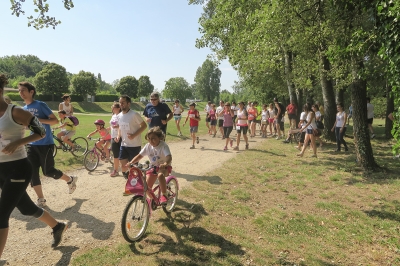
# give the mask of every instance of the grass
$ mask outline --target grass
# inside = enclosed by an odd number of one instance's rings
[[[328,143],[318,159],[308,158],[311,154],[308,150],[303,158],[297,158],[294,147],[270,138],[259,147],[239,154],[219,168],[193,182],[193,187],[181,190],[177,209],[168,217],[161,211],[155,212],[150,222],[151,227],[142,240],[133,244],[126,243],[122,240],[113,246],[106,246],[86,251],[72,260],[72,265],[338,265],[400,265],[400,202],[398,194],[400,189],[400,174],[399,161],[394,160],[388,145],[390,141],[378,138],[372,140],[376,160],[382,167],[382,171],[363,175],[360,168],[355,164],[355,156],[352,152],[337,154],[329,151],[335,149],[335,143]],[[208,181],[217,175],[222,181],[217,185]],[[350,150],[354,150],[353,139],[347,138]],[[384,128],[376,127],[375,132],[382,136]]]

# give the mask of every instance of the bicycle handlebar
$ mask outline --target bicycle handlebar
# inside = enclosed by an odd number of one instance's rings
[[[157,166],[151,166],[149,162],[147,160],[146,163],[142,164],[143,163],[131,164],[130,163],[130,167],[135,167],[142,171],[142,172],[146,172],[151,169],[153,169],[153,173],[156,174],[156,172]]]

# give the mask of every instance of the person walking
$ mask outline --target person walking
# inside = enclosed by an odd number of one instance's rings
[[[113,170],[110,174],[111,178],[119,175],[119,155],[121,143],[121,139],[117,140],[119,125],[119,115],[121,112],[120,104],[115,102],[114,102],[111,108],[112,110],[112,116],[110,122],[111,144],[111,150],[113,154],[113,161],[114,161],[113,165],[114,169]]]
[[[230,138],[230,133],[232,132],[233,128],[233,118],[234,114],[233,110],[232,110],[229,102],[227,102],[226,104],[225,102],[224,108],[220,113],[219,111],[218,116],[223,116],[224,118],[223,126],[224,134],[224,138],[226,139],[226,143],[224,149],[226,152],[229,142],[231,147],[233,146],[233,139]]]
[[[65,93],[62,97],[63,100],[64,101],[59,104],[59,111],[65,110],[67,116],[72,116],[73,114],[73,107],[71,103],[71,99],[70,95],[66,94]]]
[[[173,106],[173,113],[174,119],[178,132],[178,136],[182,136],[182,133],[180,127],[181,117],[182,117],[181,115],[184,109],[182,105],[181,105],[179,100],[177,98]]]
[[[211,101],[208,101],[207,105],[205,106],[204,111],[206,112],[206,116],[205,123],[206,121],[206,126],[208,129],[208,134],[211,134],[211,128],[209,124],[211,121],[211,117],[210,119],[209,113],[212,108],[212,104]]]
[[[160,98],[158,93],[157,92],[153,92],[150,97],[150,103],[146,105],[146,106],[143,112],[143,115],[148,123],[149,123],[149,129],[156,126],[159,126],[160,128],[164,133],[166,135],[167,126],[167,122],[173,118],[173,114],[171,110],[167,104],[162,102],[160,102]]]
[[[345,148],[345,151],[348,151],[348,147],[346,141],[345,142],[344,137],[346,130],[347,126],[346,128],[347,115],[343,108],[343,107],[342,103],[337,103],[337,110],[336,119],[334,125],[330,131],[335,132],[336,139],[337,143],[337,147],[336,152],[340,152],[341,150],[341,144],[343,144]]]
[[[125,165],[130,161],[137,155],[138,155],[141,149],[142,140],[141,139],[141,134],[147,127],[147,125],[140,115],[140,114],[130,109],[131,103],[131,98],[126,95],[122,95],[119,99],[119,104],[121,108],[122,112],[118,116],[118,121],[119,125],[117,138],[114,140],[117,142],[121,141],[119,156],[119,160],[121,164],[123,175],[127,180],[128,177],[128,167]]]
[[[369,130],[371,134],[371,139],[374,139],[375,137],[374,131],[372,126],[373,122],[374,114],[374,108],[373,104],[370,103],[370,97],[367,97],[367,122]]]
[[[41,168],[44,175],[57,180],[59,179],[63,180],[67,183],[70,195],[75,191],[78,178],[77,176],[69,176],[55,168],[55,163],[53,155],[54,143],[52,133],[50,126],[58,123],[58,120],[46,103],[34,99],[36,93],[36,89],[30,82],[20,82],[18,85],[19,94],[25,103],[23,109],[28,111],[33,115],[38,118],[46,130],[46,134],[44,138],[30,143],[27,146],[28,159],[32,165],[32,177],[31,184],[38,198],[37,203],[39,207],[46,207],[46,200],[44,196],[39,173],[39,169]]]
[[[184,123],[183,126],[186,124],[188,119],[190,119],[189,123],[190,125],[190,133],[192,140],[192,147],[191,145],[190,149],[195,149],[195,140],[198,145],[199,143],[199,138],[195,136],[198,131],[198,127],[200,119],[201,120],[199,112],[196,108],[195,110],[196,105],[194,102],[189,105],[190,111],[189,109],[188,114]]]
[[[66,223],[58,222],[45,210],[36,205],[29,196],[26,191],[32,176],[32,168],[31,164],[27,158],[27,154],[24,145],[40,140],[46,136],[45,129],[37,117],[33,116],[30,112],[24,110],[11,104],[6,103],[3,98],[4,88],[8,81],[5,75],[1,74],[0,77],[0,130],[1,134],[0,139],[0,186],[1,190],[0,205],[0,259],[3,253],[9,233],[9,219],[12,212],[16,208],[24,215],[29,216],[33,216],[53,229],[53,242],[51,246],[54,248],[60,244],[64,233],[68,227]],[[31,129],[31,134],[25,137],[25,128]]]
[[[302,132],[305,128],[307,130],[306,131],[304,143],[301,152],[296,156],[302,157],[308,145],[308,142],[311,141],[311,145],[313,150],[313,155],[310,157],[317,157],[317,151],[314,134],[313,133],[314,130],[317,130],[317,128],[315,120],[315,114],[311,109],[309,104],[306,104],[304,107],[305,112],[308,112],[307,117],[306,121],[307,121],[306,125],[301,127],[300,131]]]
[[[222,136],[222,139],[225,139],[223,127],[224,119],[224,117],[222,116],[217,115],[222,112],[224,109],[224,101],[221,100],[220,102],[220,106],[216,108],[216,112],[218,119],[218,124],[219,130]]]
[[[297,107],[294,103],[293,99],[290,99],[290,103],[286,108],[286,112],[287,110],[289,120],[290,128],[291,129],[296,129],[296,121],[297,111]]]
[[[239,108],[237,112],[236,130],[237,134],[236,147],[232,150],[239,150],[239,147],[241,135],[243,132],[243,137],[245,141],[245,149],[248,149],[249,147],[247,134],[248,128],[248,115],[247,111],[245,107],[245,103],[243,102],[239,102]]]

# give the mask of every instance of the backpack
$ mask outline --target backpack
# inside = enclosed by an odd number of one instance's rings
[[[73,122],[74,126],[78,126],[79,125],[79,121],[77,117],[73,116],[68,116],[69,119]]]

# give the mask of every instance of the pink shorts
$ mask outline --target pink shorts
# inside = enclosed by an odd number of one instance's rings
[[[274,118],[269,118],[268,121],[271,125],[274,121]]]
[[[170,165],[167,166],[168,176],[172,171],[172,166]],[[146,174],[147,175],[154,175],[153,173],[153,169],[151,169],[147,171]],[[157,173],[159,172],[159,168],[157,165],[156,171]]]

